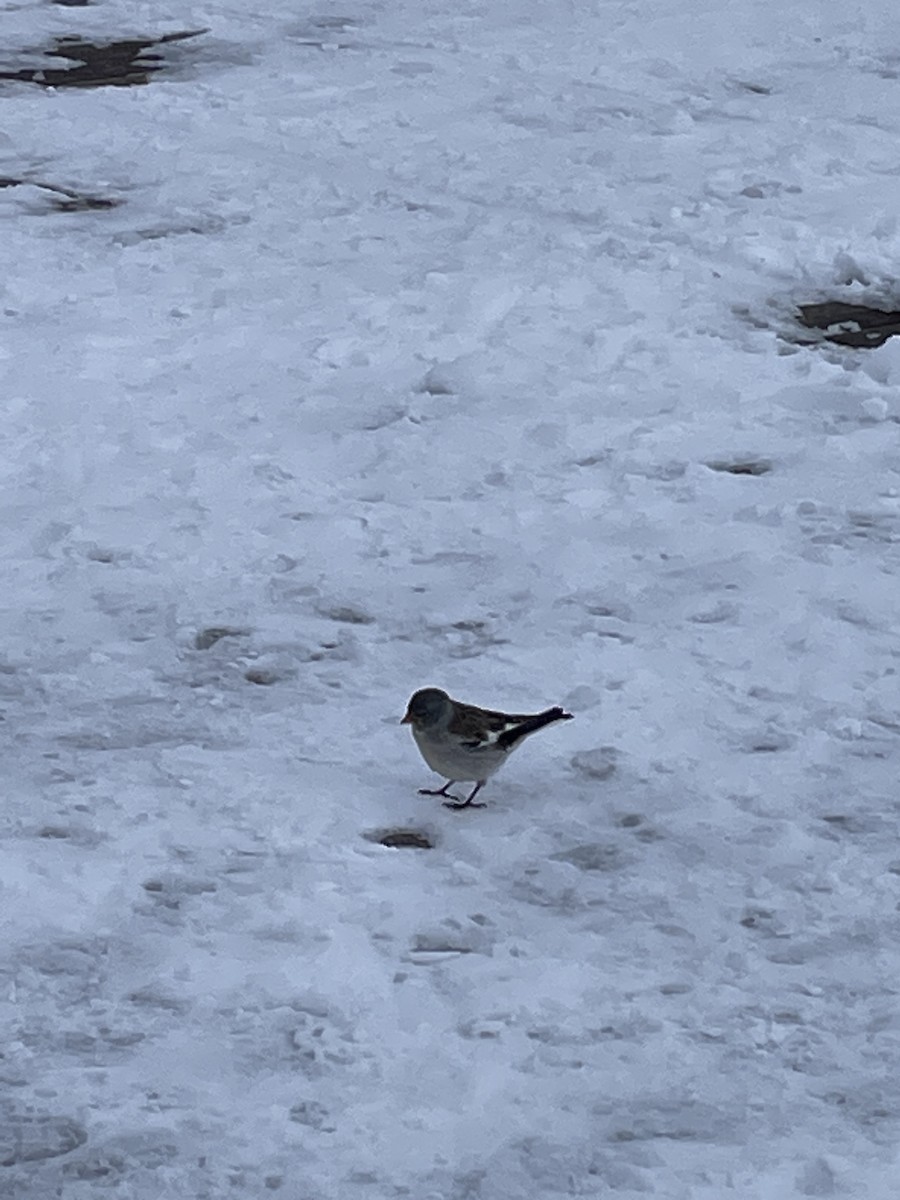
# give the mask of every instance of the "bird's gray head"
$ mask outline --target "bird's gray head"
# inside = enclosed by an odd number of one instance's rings
[[[438,725],[446,716],[449,698],[446,692],[436,688],[426,688],[416,692],[409,701],[407,712],[401,723],[411,723],[416,726],[428,728]]]

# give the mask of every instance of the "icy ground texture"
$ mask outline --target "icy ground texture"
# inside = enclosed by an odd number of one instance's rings
[[[515,1200],[572,1195],[707,1200],[827,1196],[896,1200],[900,1133],[898,596],[900,592],[900,343],[871,352],[797,347],[781,338],[796,301],[897,299],[900,43],[895,0],[618,1],[467,0],[245,5],[119,2],[79,8],[8,2],[1,12],[4,62],[61,34],[116,38],[209,27],[168,54],[172,69],[145,87],[55,91],[7,83],[0,94],[0,173],[27,181],[0,191],[4,459],[3,854],[0,876],[0,1194],[6,1199],[286,1197],[290,1200]],[[486,810],[455,815],[415,791],[434,782],[398,721],[411,690],[426,683],[493,706],[569,705],[578,719],[532,740],[485,792]],[[32,179],[124,201],[108,211],[59,213]],[[400,825],[423,830],[434,850],[388,849],[365,837]]]

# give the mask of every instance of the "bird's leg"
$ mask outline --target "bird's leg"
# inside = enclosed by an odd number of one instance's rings
[[[455,780],[448,780],[441,789],[420,789],[418,794],[422,795],[437,796],[443,796],[458,803],[462,803],[457,798],[446,790],[454,784]]]
[[[454,810],[459,810],[470,807],[479,808],[487,806],[483,803],[474,803],[475,797],[483,786],[486,781],[482,780],[477,782],[475,787],[465,801],[457,801],[453,803],[445,802],[444,806]]]

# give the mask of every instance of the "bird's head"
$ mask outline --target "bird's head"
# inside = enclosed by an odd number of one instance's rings
[[[418,691],[413,695],[409,702],[406,713],[401,723],[405,724],[409,723],[415,727],[428,728],[438,725],[446,715],[449,698],[446,692],[436,688],[426,688]]]

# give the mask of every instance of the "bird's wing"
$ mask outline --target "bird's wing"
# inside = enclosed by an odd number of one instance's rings
[[[560,708],[553,708],[537,714],[509,714],[457,703],[447,731],[460,738],[462,744],[471,749],[494,747],[505,750],[512,749],[522,738],[554,721],[570,717]]]

